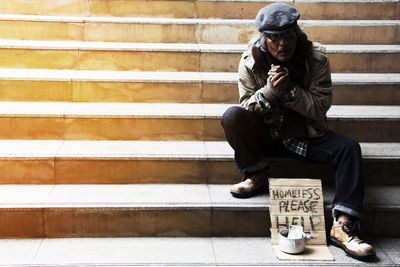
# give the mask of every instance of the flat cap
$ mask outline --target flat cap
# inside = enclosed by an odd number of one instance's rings
[[[257,28],[259,32],[264,32],[272,34],[277,34],[282,33],[288,31],[297,24],[297,20],[299,19],[300,15],[299,11],[295,8],[286,4],[280,3],[275,3],[267,6],[261,9],[258,13],[256,17],[255,22]]]

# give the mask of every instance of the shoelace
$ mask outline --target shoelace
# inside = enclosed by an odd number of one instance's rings
[[[360,236],[360,224],[359,220],[351,220],[343,224],[342,229],[351,239],[349,241],[353,240],[355,236]],[[359,244],[364,243],[364,241],[360,240]]]

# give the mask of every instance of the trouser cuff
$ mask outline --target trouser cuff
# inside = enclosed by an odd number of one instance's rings
[[[350,216],[355,217],[358,219],[362,220],[363,218],[363,214],[358,211],[355,210],[346,206],[340,204],[336,204],[333,208],[332,210],[332,214],[333,218],[335,218],[341,214],[343,213]]]

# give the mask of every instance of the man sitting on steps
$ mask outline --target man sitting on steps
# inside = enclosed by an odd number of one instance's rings
[[[255,21],[259,36],[251,41],[248,50],[243,53],[239,66],[239,83],[240,106],[231,107],[223,114],[222,123],[227,140],[235,152],[235,158],[239,171],[244,174],[243,181],[233,186],[230,193],[235,197],[247,198],[267,190],[269,173],[267,157],[276,156],[284,156],[319,163],[329,163],[334,167],[336,188],[332,211],[334,220],[329,239],[337,246],[341,247],[350,256],[361,260],[370,259],[375,253],[373,247],[359,239],[359,221],[362,216],[364,191],[361,170],[361,150],[359,144],[353,139],[337,134],[328,128],[326,114],[331,105],[332,97],[332,87],[329,61],[322,49],[307,39],[307,35],[297,26],[297,21],[300,16],[298,10],[286,4],[276,3],[267,6],[259,11]]]

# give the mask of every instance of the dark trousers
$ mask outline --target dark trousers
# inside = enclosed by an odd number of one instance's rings
[[[335,169],[335,195],[332,203],[334,216],[341,212],[358,218],[362,217],[364,190],[362,179],[361,160],[361,150],[358,142],[351,138],[329,131],[321,137],[310,139],[305,157],[299,155],[289,150],[278,140],[272,140],[269,127],[262,119],[254,113],[240,107],[235,106],[228,109],[224,114],[222,118],[222,123],[227,141],[235,151],[235,158],[239,171],[245,174],[268,166],[268,157],[277,156],[283,156],[307,161],[315,163],[329,164]]]

